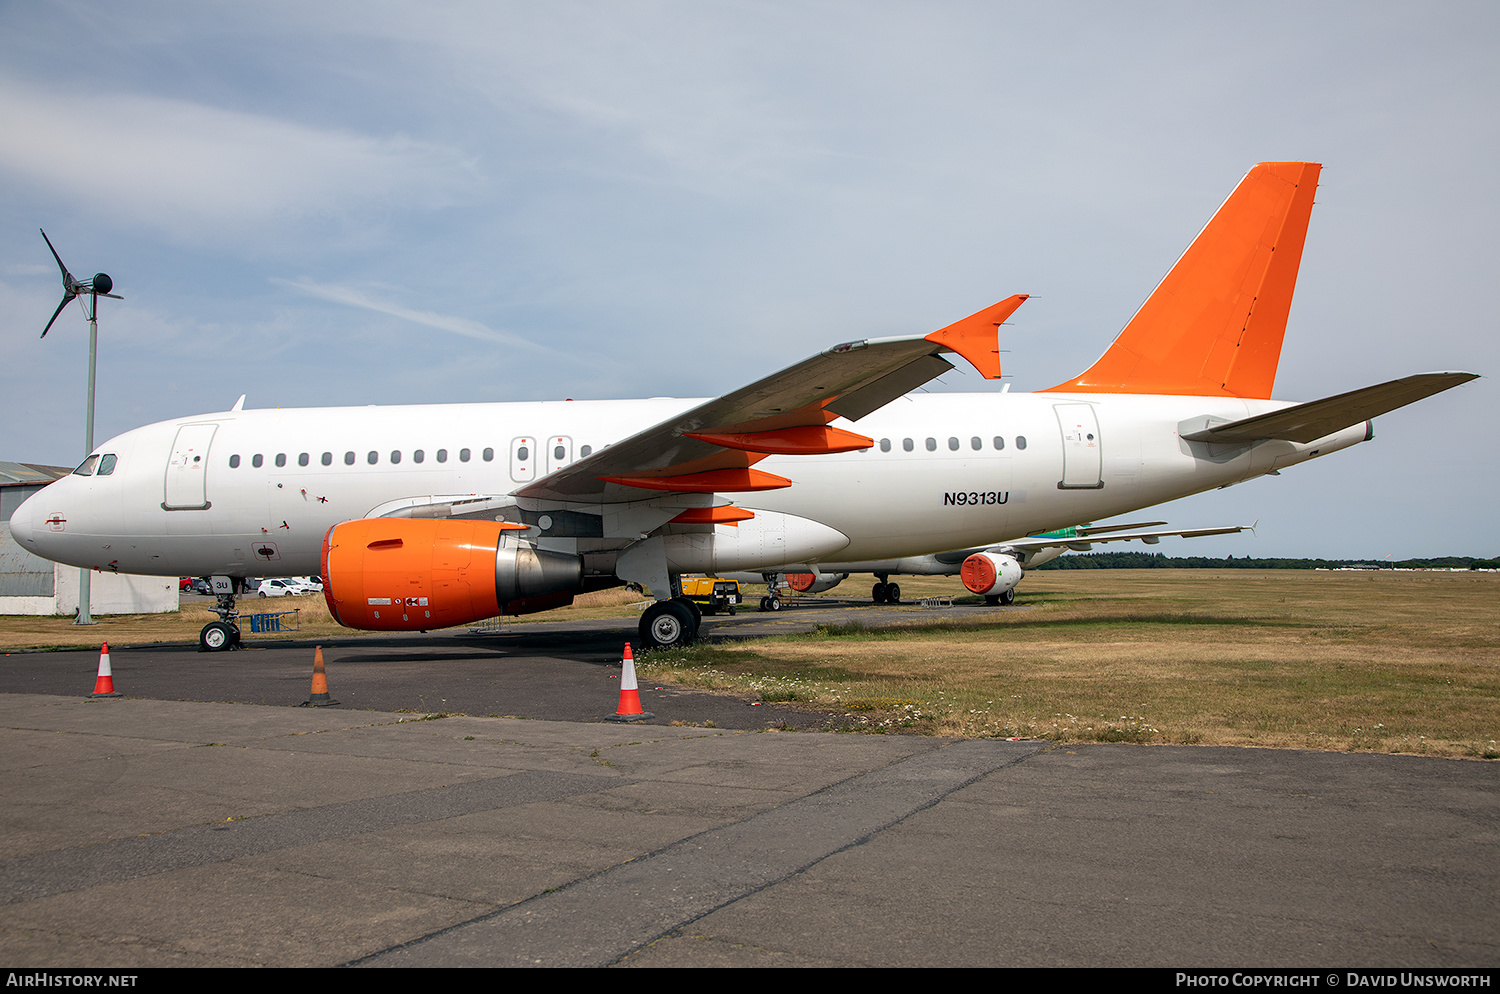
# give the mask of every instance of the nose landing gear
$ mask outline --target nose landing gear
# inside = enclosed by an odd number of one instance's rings
[[[219,621],[208,623],[200,632],[200,651],[205,652],[227,651],[239,648],[241,635],[236,621],[238,614],[235,604],[235,595],[234,590],[238,581],[230,580],[230,592],[226,593],[216,590],[217,604],[212,608],[219,616]]]

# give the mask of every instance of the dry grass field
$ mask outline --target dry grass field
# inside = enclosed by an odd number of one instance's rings
[[[890,609],[895,628],[823,627],[813,634],[704,645],[642,656],[639,667],[650,680],[753,695],[845,716],[845,728],[968,736],[1037,737],[1066,741],[1228,744],[1496,758],[1500,731],[1500,574],[1471,572],[1353,572],[1210,570],[1035,571],[1020,587],[1019,610],[951,613],[942,610]],[[88,630],[57,618],[0,618],[0,650],[193,640],[212,612],[199,606],[174,615],[107,617]],[[245,601],[246,612],[301,608],[301,631],[284,637],[355,636],[332,622],[320,597]],[[640,596],[614,590],[581,596],[575,605],[513,622],[631,615]],[[902,578],[906,598],[964,593],[956,579]],[[856,577],[832,593],[852,596],[868,585]]]
[[[1500,575],[1492,573],[1156,570],[1040,571],[1027,576],[1017,601],[1031,610],[997,611],[978,618],[946,620],[942,611],[915,612],[904,627],[868,632],[828,626],[815,634],[700,647],[645,657],[642,668],[655,680],[760,694],[765,698],[843,711],[851,728],[927,731],[945,735],[1044,738],[1065,741],[1225,744],[1496,758],[1500,724]],[[906,596],[953,591],[953,581],[904,581]]]

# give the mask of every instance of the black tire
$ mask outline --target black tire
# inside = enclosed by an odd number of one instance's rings
[[[200,651],[211,652],[226,651],[232,648],[239,640],[239,632],[235,627],[224,622],[211,622],[200,631]]]
[[[772,612],[779,612],[782,608],[782,600],[778,597],[773,595],[767,598],[767,609]]]
[[[681,601],[659,601],[644,612],[639,627],[640,644],[649,649],[682,647],[695,640],[698,631],[692,613]]]
[[[1015,599],[1015,593],[1014,589],[1006,591],[1000,595],[1000,603],[1003,605],[1009,605],[1014,603]]]
[[[893,582],[888,584],[886,593],[887,597],[887,603],[897,605],[901,604],[901,592],[899,584]]]
[[[984,595],[984,603],[988,606],[999,606],[1001,602],[1001,595]]]
[[[880,582],[876,582],[872,589],[872,602],[875,604],[882,604],[886,602],[887,592],[887,584]]]
[[[682,604],[689,610],[693,617],[695,630],[701,623],[703,613],[699,604],[690,598],[683,596],[673,599],[677,602]]]

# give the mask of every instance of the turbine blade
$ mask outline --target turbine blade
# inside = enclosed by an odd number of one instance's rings
[[[65,289],[71,292],[75,292],[73,285],[76,282],[64,265],[55,249],[43,230],[39,229],[43,236],[60,269]]]
[[[44,338],[60,313],[77,295],[70,292],[65,295],[52,316],[40,337]]]

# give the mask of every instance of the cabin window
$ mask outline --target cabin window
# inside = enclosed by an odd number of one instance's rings
[[[275,465],[278,467],[284,467],[286,464],[286,455],[283,453],[278,453],[275,458]]]
[[[494,449],[490,447],[487,447],[482,450],[482,457],[485,462],[493,461],[494,453]]]
[[[1025,450],[1027,446],[1027,441],[1025,436],[1017,436],[1015,442],[1016,448],[1019,450]]]
[[[995,436],[993,439],[993,446],[995,450],[1003,450],[1005,447],[1005,443],[1003,437],[999,436]]]
[[[881,452],[891,452],[891,441],[887,438],[882,438],[879,442],[879,447]]]
[[[298,459],[298,466],[305,467],[309,465],[310,459],[309,453],[305,452],[299,454]]]
[[[471,454],[471,450],[467,448],[464,448],[459,451],[459,460],[466,463],[470,460]]]
[[[325,451],[321,457],[321,463],[325,466],[330,466],[332,463],[332,453]]]
[[[914,441],[910,438],[905,438],[902,443],[904,451],[909,452],[914,451]]]
[[[977,436],[971,437],[971,449],[978,451],[982,449],[982,439]]]
[[[398,450],[393,450],[390,455],[390,462],[393,464],[399,464],[401,460],[401,452]]]
[[[592,452],[592,447],[589,445],[583,445],[580,449],[580,457],[588,457]]]
[[[240,464],[240,457],[237,453],[230,456],[228,463],[230,468],[238,468]],[[87,473],[82,473],[82,466],[79,471],[83,475],[90,475]]]
[[[517,459],[522,462],[529,460],[530,456],[528,446],[522,445],[516,450]]]
[[[950,437],[948,441],[948,448],[952,451],[958,451],[960,444],[958,437]]]
[[[356,455],[354,451],[350,450],[345,452],[344,459],[344,463],[351,466],[355,463]]]
[[[413,452],[412,458],[414,462],[419,464],[423,462],[425,457],[424,450],[418,449]]]
[[[554,447],[553,454],[554,459],[560,461],[566,457],[566,448],[562,445],[558,445]]]
[[[378,463],[378,452],[372,450],[367,453],[367,464],[374,465]]]
[[[436,453],[436,461],[440,463],[446,463],[448,456],[448,451],[445,449],[439,449]]]
[[[261,468],[264,462],[262,454],[255,454],[252,458],[251,462],[253,468]]]
[[[103,476],[112,474],[116,466],[117,458],[116,454],[106,454],[101,456],[96,475]]]
[[[932,437],[928,437],[925,441],[925,446],[928,451],[936,451],[937,447],[936,439]]]

